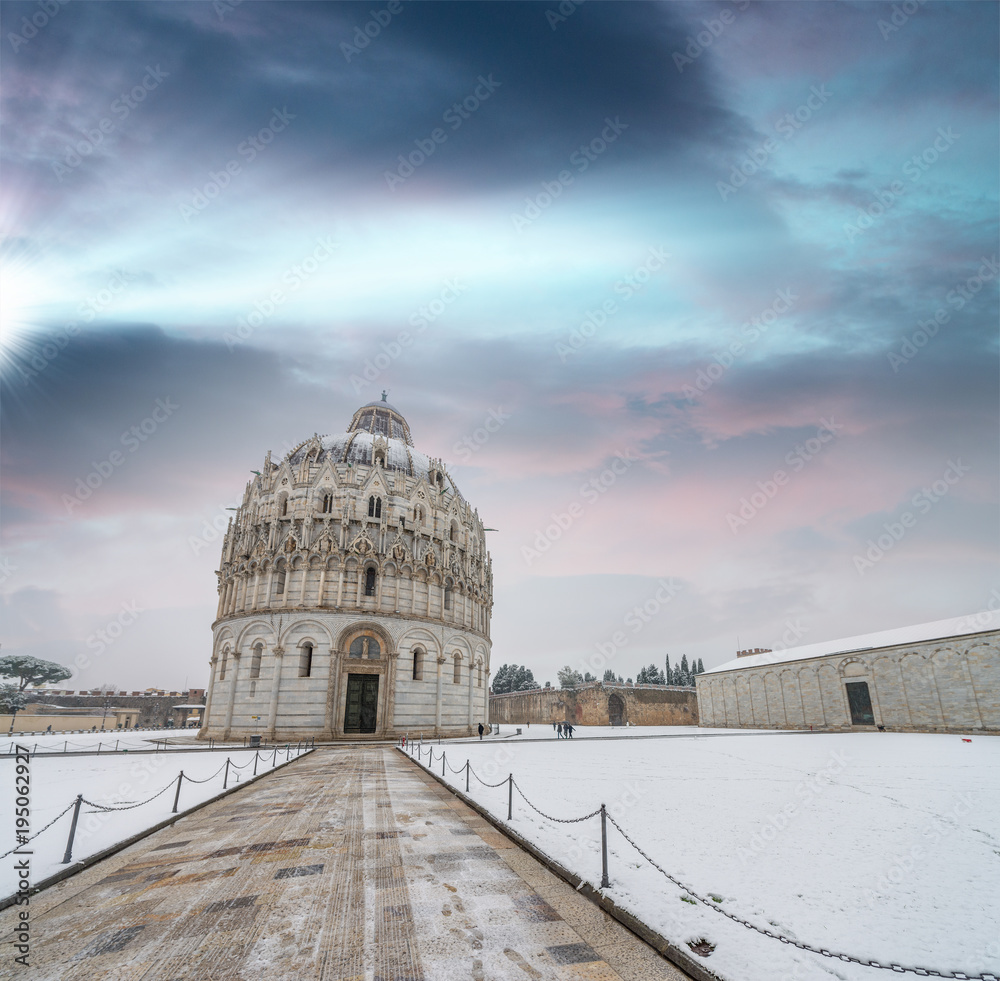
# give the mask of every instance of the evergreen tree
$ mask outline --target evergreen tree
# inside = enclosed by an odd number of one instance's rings
[[[616,675],[612,669],[605,669],[603,680],[605,683],[618,684],[622,683],[622,678]]]
[[[699,674],[704,673],[704,668],[703,663],[701,658],[697,659],[697,664],[695,674]]]
[[[682,656],[680,667],[680,673],[681,679],[678,683],[686,687],[690,687],[693,683],[692,677],[686,654]]]
[[[504,664],[496,672],[493,678],[492,691],[496,694],[536,689],[540,687],[535,680],[532,672],[523,665],[509,664]]]
[[[589,672],[584,672],[584,683],[588,683],[596,681],[596,677]]]
[[[565,689],[585,683],[582,675],[567,665],[563,668],[557,671],[557,677],[561,688]]]
[[[672,684],[672,670],[671,668],[669,654],[667,654],[665,658],[665,663],[664,684],[668,685]]]

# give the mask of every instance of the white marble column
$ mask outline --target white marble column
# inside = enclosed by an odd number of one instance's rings
[[[231,677],[226,709],[223,735],[222,739],[228,739],[230,734],[236,691],[239,675],[239,670],[241,651],[233,651],[232,656]]]
[[[442,679],[443,665],[446,659],[445,654],[438,654],[437,659],[436,698],[435,731],[435,735],[440,732],[442,721]]]
[[[271,738],[275,738],[275,732],[282,665],[284,649],[277,646],[273,648],[274,662],[268,718],[267,735]]]
[[[468,702],[468,725],[471,732],[474,722],[474,703],[475,681],[475,665],[473,660],[470,660],[468,673],[469,679]]]

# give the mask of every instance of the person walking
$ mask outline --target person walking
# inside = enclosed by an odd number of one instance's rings
[[[567,738],[572,738],[573,734],[574,727],[569,723],[565,723],[565,729],[567,733]]]
[[[563,725],[560,721],[557,726],[557,738],[563,738]]]
[[[478,728],[479,738],[481,742],[483,737],[484,731],[484,725],[481,723],[479,723]]]

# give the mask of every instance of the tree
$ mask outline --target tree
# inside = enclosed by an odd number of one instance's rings
[[[0,705],[5,711],[10,712],[12,717],[9,731],[9,735],[13,733],[14,725],[17,711],[22,708],[27,704],[27,697],[16,684],[8,683],[0,684]]]
[[[669,653],[665,658],[665,684],[669,685],[673,685],[673,675],[670,663]]]
[[[594,682],[597,680],[596,677],[589,672],[585,672],[583,680],[585,684],[586,683]]]
[[[563,668],[557,671],[557,678],[562,689],[573,687],[584,683],[584,679],[581,674],[567,665]]]
[[[109,709],[113,706],[115,699],[114,697],[118,686],[112,683],[105,682],[98,686],[98,690],[102,696],[101,703],[103,710],[101,729],[103,731],[105,727],[105,723]]]
[[[606,669],[604,673],[603,680],[604,683],[621,684],[623,680],[620,676],[618,676],[610,669]]]
[[[697,667],[695,673],[698,674],[704,673],[704,667],[702,659],[698,657],[697,663]]]
[[[533,676],[532,672],[523,665],[509,664],[504,664],[497,671],[493,678],[492,691],[496,694],[537,689],[540,688]]]
[[[679,670],[680,678],[679,684],[686,687],[689,687],[693,685],[693,679],[687,658],[685,653],[682,657]]]
[[[0,658],[0,677],[18,678],[18,690],[23,692],[29,684],[36,687],[70,678],[73,673],[61,665],[26,655],[9,655]]]
[[[664,675],[653,663],[647,667],[642,667],[636,677],[636,684],[651,684],[656,685],[665,684]]]

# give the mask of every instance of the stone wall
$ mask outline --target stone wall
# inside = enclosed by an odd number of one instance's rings
[[[699,675],[696,680],[700,722],[702,726],[745,728],[851,730],[879,727],[900,731],[1000,731],[1000,631],[988,631],[961,637],[866,650]],[[868,725],[852,720],[847,685],[867,684],[873,722]]]
[[[612,685],[599,682],[570,689],[545,689],[498,695],[490,693],[490,722],[514,724],[568,722],[578,725],[610,726],[616,698],[620,703],[620,724],[639,726],[697,725],[699,720],[695,689],[653,685]]]
[[[176,722],[178,713],[173,712],[173,705],[204,702],[204,693],[194,697],[188,692],[171,695],[106,695],[64,694],[54,690],[53,692],[29,692],[32,702],[22,713],[43,715],[58,707],[78,709],[86,708],[91,709],[91,714],[101,717],[105,712],[105,702],[109,703],[105,720],[105,728],[115,728],[115,709],[130,709],[140,726],[166,726],[172,718]],[[76,724],[73,715],[66,715],[66,726],[70,728],[81,728],[83,724]]]

